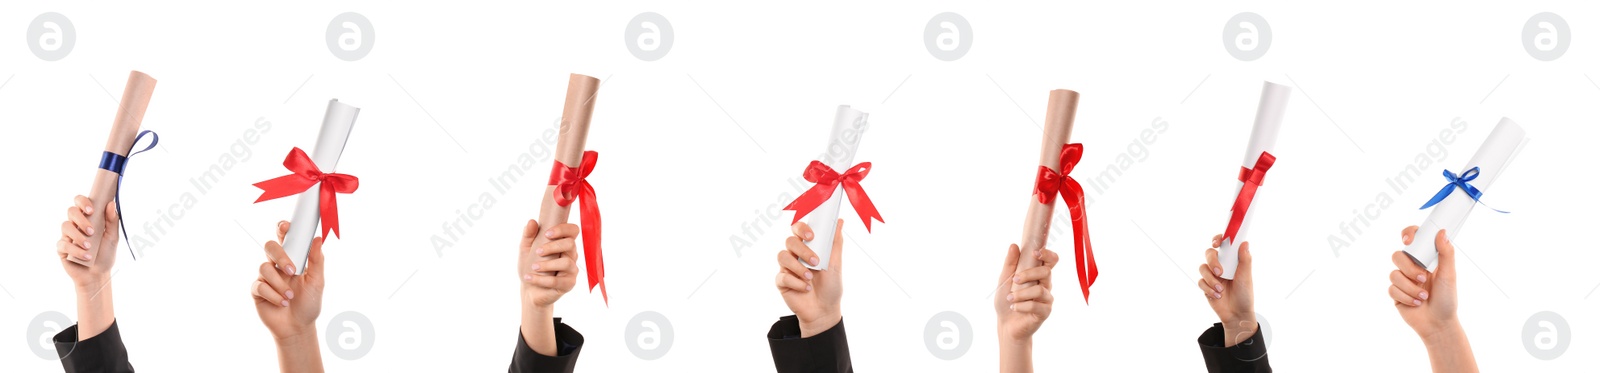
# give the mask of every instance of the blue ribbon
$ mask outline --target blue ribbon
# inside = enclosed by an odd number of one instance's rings
[[[1479,167],[1473,167],[1459,176],[1448,170],[1443,170],[1443,175],[1450,183],[1446,185],[1419,209],[1426,209],[1435,205],[1441,202],[1456,189],[1460,189],[1469,197],[1474,201],[1497,212],[1504,213],[1509,213],[1506,211],[1499,210],[1482,203],[1480,199],[1482,192],[1474,186],[1468,183],[1479,176],[1480,172]]]
[[[122,207],[120,205],[120,188],[122,184],[122,177],[129,160],[132,156],[152,149],[159,143],[159,135],[152,131],[148,130],[143,130],[136,137],[134,144],[137,145],[146,135],[150,135],[152,140],[147,147],[137,151],[133,151],[127,156],[120,155],[109,151],[104,152],[100,161],[99,168],[113,172],[118,175],[116,187],[116,191],[113,196],[119,216],[123,213]],[[131,249],[131,243],[126,232],[126,224],[121,224],[121,228],[124,238],[124,242],[128,242]],[[137,255],[130,249],[130,253],[137,260]]]

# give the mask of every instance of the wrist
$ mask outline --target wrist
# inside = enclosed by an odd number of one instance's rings
[[[825,312],[820,316],[812,319],[798,318],[798,322],[802,338],[808,338],[823,333],[839,324],[842,319],[842,315],[839,310],[830,310]]]
[[[274,335],[275,343],[280,351],[307,350],[317,350],[318,346],[318,337],[316,329],[314,325],[301,328],[294,332],[286,333],[283,335]]]
[[[1236,315],[1225,318],[1221,322],[1223,327],[1224,335],[1224,347],[1232,347],[1244,341],[1248,340],[1258,332],[1259,324],[1253,312],[1246,315]]]
[[[1447,346],[1452,346],[1466,339],[1464,331],[1458,321],[1449,321],[1443,323],[1430,332],[1419,332],[1419,336],[1423,341],[1426,347],[1431,350]]]
[[[97,273],[89,273],[73,277],[74,289],[80,298],[85,298],[90,297],[97,293],[109,288],[109,276]]]
[[[273,335],[275,342],[281,349],[284,347],[299,347],[307,345],[315,347],[317,343],[318,336],[317,329],[314,324],[306,324],[304,325],[296,325],[282,332],[274,331]]]

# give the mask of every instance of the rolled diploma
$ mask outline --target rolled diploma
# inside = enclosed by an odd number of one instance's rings
[[[325,173],[333,173],[344,149],[360,109],[332,99],[329,104],[326,114],[310,156],[318,169]],[[283,249],[296,266],[296,274],[303,273],[312,240],[317,232],[320,219],[320,183],[298,194],[290,228],[284,238]]]
[[[1070,140],[1079,94],[1070,90],[1059,89],[1050,91],[1047,106],[1046,120],[1044,124],[1039,164],[1059,172],[1061,167],[1060,159],[1063,148]],[[1054,204],[1041,204],[1031,193],[1028,198],[1029,202],[1020,248],[1022,256],[1017,267],[1018,272],[1035,267],[1039,264],[1032,253],[1036,250],[1045,247],[1048,241]]]
[[[1285,109],[1291,91],[1290,87],[1265,81],[1255,121],[1242,165],[1246,168],[1253,168],[1263,152],[1272,152],[1277,139]],[[1238,241],[1245,241],[1255,208],[1247,210],[1239,229],[1233,239],[1226,239],[1220,244],[1218,259],[1223,268],[1222,278],[1232,280],[1234,276],[1238,260]],[[1233,196],[1236,196],[1245,183],[1239,181]],[[1256,195],[1258,200],[1262,194],[1259,190]]]
[[[865,124],[868,114],[852,108],[847,105],[842,105],[838,108],[823,161],[834,170],[844,172],[854,165],[854,160],[860,141],[859,137],[865,132],[856,130],[858,120]],[[842,200],[846,198],[845,193],[836,189],[829,199],[811,212],[807,218],[807,223],[812,229],[815,238],[804,243],[816,254],[820,264],[812,266],[802,260],[802,264],[811,269],[826,270],[829,266],[837,221]]]
[[[593,77],[577,74],[570,74],[558,135],[556,150],[554,156],[556,160],[569,167],[577,167],[581,162],[600,80]],[[547,186],[542,199],[538,221],[542,230],[546,230],[568,221],[570,209],[579,202],[574,201],[567,206],[560,206],[555,199],[555,186]],[[544,240],[541,234],[539,240]]]
[[[153,78],[139,71],[132,71],[126,84],[105,150],[126,157],[133,146],[157,81]],[[107,204],[113,200],[117,191],[118,174],[104,169],[96,168],[96,172],[89,196],[94,205],[90,220],[93,234],[88,236],[87,241],[93,243],[87,250],[92,260],[69,256],[68,260],[86,266],[92,265],[100,256],[100,235],[106,234],[104,222]],[[114,253],[114,247],[107,252]]]
[[[1453,240],[1465,222],[1471,211],[1478,203],[1465,194],[1463,190],[1455,189],[1443,201],[1431,207],[1432,211],[1417,231],[1411,244],[1403,250],[1413,261],[1431,271],[1435,267],[1438,254],[1434,245],[1434,238],[1440,229],[1446,230],[1447,238]],[[1479,167],[1479,176],[1469,183],[1487,195],[1496,178],[1505,171],[1514,155],[1525,141],[1525,130],[1508,118],[1502,118],[1464,168],[1454,170],[1458,175],[1473,167]]]

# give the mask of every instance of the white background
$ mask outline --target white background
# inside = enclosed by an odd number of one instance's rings
[[[1427,353],[1385,294],[1399,230],[1426,217],[1418,207],[1443,184],[1439,169],[1459,170],[1502,115],[1520,122],[1533,140],[1484,199],[1509,215],[1478,209],[1459,237],[1460,317],[1484,371],[1592,371],[1597,365],[1595,271],[1592,161],[1600,95],[1594,11],[1580,2],[1527,2],[1481,6],[1382,2],[1193,4],[916,2],[694,5],[629,2],[597,4],[466,2],[420,6],[344,1],[253,6],[199,2],[168,4],[7,2],[0,19],[0,123],[5,127],[2,233],[9,243],[0,256],[0,355],[8,371],[52,371],[60,367],[29,352],[26,323],[45,310],[74,315],[73,293],[53,251],[64,209],[89,184],[127,72],[136,68],[160,80],[143,127],[162,133],[162,148],[133,158],[123,195],[130,234],[167,213],[176,225],[135,262],[122,247],[115,282],[118,319],[135,367],[150,371],[275,370],[274,344],[255,314],[247,291],[275,222],[291,215],[290,198],[255,204],[255,182],[285,174],[279,162],[291,146],[310,148],[329,97],[363,108],[338,170],[362,178],[358,193],[339,196],[343,238],[327,243],[328,278],[320,328],[335,314],[356,310],[373,320],[368,356],[343,361],[322,346],[329,371],[499,371],[509,362],[519,319],[514,247],[524,220],[535,217],[548,157],[504,195],[487,183],[527,152],[559,115],[568,72],[604,77],[587,146],[603,155],[592,178],[604,213],[610,308],[580,285],[556,309],[586,337],[580,371],[767,371],[772,365],[763,334],[787,310],[771,284],[790,213],[762,219],[823,147],[836,105],[850,104],[872,114],[857,160],[875,163],[864,186],[887,220],[868,234],[853,215],[846,214],[846,316],[855,366],[864,371],[988,371],[997,365],[991,290],[1007,245],[1018,238],[1034,172],[1047,90],[1067,87],[1083,94],[1072,140],[1086,145],[1078,180],[1125,168],[1103,191],[1085,184],[1094,200],[1089,214],[1101,276],[1085,306],[1069,261],[1058,267],[1055,311],[1034,339],[1039,371],[1204,371],[1195,338],[1216,319],[1194,284],[1207,240],[1225,226],[1240,159],[1264,79],[1294,87],[1272,173],[1253,206],[1257,310],[1271,322],[1271,363],[1281,371],[1423,371]],[[76,48],[63,61],[42,62],[22,43],[27,22],[49,10],[68,16],[78,32]],[[1559,13],[1572,26],[1571,47],[1559,61],[1539,62],[1522,50],[1521,25],[1543,10]],[[1226,19],[1248,10],[1268,19],[1274,39],[1264,58],[1242,63],[1225,52],[1220,37]],[[668,56],[643,62],[627,53],[622,33],[629,19],[646,10],[665,15],[677,36]],[[938,61],[923,48],[923,28],[933,14],[961,13],[973,25],[971,51],[957,62]],[[376,27],[372,53],[356,63],[335,59],[323,41],[333,15],[359,11]],[[1573,335],[1565,356],[1538,361],[1523,349],[1522,324],[1546,309],[1565,316]],[[972,321],[971,350],[955,361],[936,359],[923,344],[924,323],[947,309]],[[671,350],[657,361],[629,354],[624,323],[643,310],[664,313],[675,330]],[[1469,125],[1412,188],[1397,194],[1385,185],[1458,118]],[[1326,242],[1382,192],[1394,199],[1338,257]],[[429,242],[488,192],[495,201],[442,256]],[[237,160],[216,189],[200,196],[189,183],[226,156]],[[273,124],[256,144],[230,148],[261,117]],[[745,223],[764,231],[741,253],[730,242]],[[1169,123],[1152,144],[1134,145],[1156,119]],[[184,193],[196,193],[193,208],[173,207]],[[1071,252],[1069,237],[1058,235],[1054,250]]]

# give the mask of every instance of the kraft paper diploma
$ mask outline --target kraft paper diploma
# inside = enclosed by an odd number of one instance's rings
[[[107,152],[126,157],[136,141],[137,135],[157,81],[153,78],[139,71],[132,71],[126,84],[105,150]],[[108,234],[104,228],[106,205],[115,197],[119,174],[105,169],[97,169],[89,197],[95,205],[90,218],[91,226],[94,234],[87,237],[88,242],[100,243],[99,235]],[[87,250],[92,259],[88,260],[71,256],[66,257],[72,262],[87,266],[91,265],[100,258],[102,246],[92,245]],[[114,247],[106,252],[114,253]]]
[[[1061,171],[1060,159],[1063,147],[1070,142],[1079,95],[1076,91],[1060,89],[1050,91],[1047,106],[1046,120],[1044,124],[1039,165],[1057,171]],[[1034,256],[1034,251],[1044,247],[1048,240],[1054,208],[1054,199],[1050,205],[1042,203],[1031,195],[1020,243],[1021,256],[1017,268],[1018,272],[1038,266],[1038,261]]]

